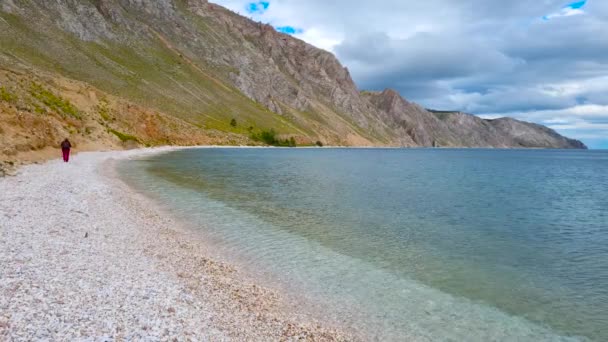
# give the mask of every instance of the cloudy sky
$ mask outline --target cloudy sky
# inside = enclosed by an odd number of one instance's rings
[[[592,148],[608,148],[608,0],[569,1],[565,0],[379,0],[372,1],[321,0],[211,0],[258,21],[269,23],[280,30],[334,53],[349,68],[360,89],[380,90],[393,87],[406,98],[433,109],[459,110],[490,118],[508,116],[544,124],[570,137],[581,139]]]

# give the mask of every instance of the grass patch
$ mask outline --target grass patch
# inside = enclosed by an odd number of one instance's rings
[[[135,136],[120,132],[113,129],[108,129],[108,131],[118,137],[122,142],[126,142],[131,141],[139,142],[139,139],[136,137]]]
[[[65,116],[70,116],[80,120],[82,117],[80,113],[76,108],[69,100],[65,99],[60,96],[56,95],[39,84],[33,83],[30,89],[30,93],[33,97],[41,102],[49,108]]]
[[[113,119],[111,115],[110,110],[108,104],[106,100],[102,99],[97,107],[97,110],[102,119],[106,121],[112,121]]]
[[[108,107],[100,106],[98,109],[98,111],[103,120],[107,121],[111,121],[112,118],[111,117],[107,108]]]
[[[7,102],[11,103],[17,100],[17,99],[16,95],[15,95],[10,92],[4,87],[0,87],[0,100],[4,101],[2,102]]]
[[[34,112],[41,115],[44,114],[46,114],[46,109],[41,106],[37,104],[34,104]]]

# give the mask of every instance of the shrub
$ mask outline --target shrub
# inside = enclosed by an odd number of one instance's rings
[[[237,123],[236,119],[233,118],[230,122],[230,125],[233,127],[237,127]]]
[[[257,135],[257,137],[254,133],[254,140],[257,140],[265,143],[269,145],[273,145],[277,144],[276,133],[273,128],[269,130],[264,130]]]
[[[321,141],[316,141],[316,146],[321,147],[325,146],[324,145]]]
[[[262,142],[268,145],[275,146],[296,147],[296,142],[293,136],[288,139],[283,140],[276,137],[277,133],[273,128],[269,130],[264,130],[257,134],[252,134],[251,137],[253,140]]]

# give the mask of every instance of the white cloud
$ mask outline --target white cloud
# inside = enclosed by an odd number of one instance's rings
[[[509,116],[562,127],[576,120],[585,120],[586,124],[569,124],[567,131],[572,137],[584,137],[605,131],[602,127],[608,119],[608,41],[605,37],[608,30],[608,1],[590,1],[584,5],[574,3],[565,7],[563,0],[530,1],[526,0],[389,0],[367,1],[337,0],[270,0],[270,7],[263,13],[253,15],[255,19],[277,26],[290,26],[304,29],[296,37],[334,53],[349,69],[360,88],[394,88],[407,98],[429,108],[463,111],[494,116]],[[248,0],[215,0],[215,2],[244,14]],[[554,20],[539,20],[549,12]],[[571,120],[566,122],[548,120]]]
[[[497,119],[504,117],[504,115],[498,114],[488,114],[484,115],[480,115],[478,116],[484,119],[492,120]]]
[[[561,17],[565,17],[579,15],[585,14],[585,11],[580,9],[574,9],[567,7],[568,8],[564,8],[561,12],[553,13],[543,17],[543,19],[547,20]]]
[[[482,116],[494,116],[498,115],[507,116],[519,116],[534,121],[541,121],[545,123],[568,123],[583,119],[591,120],[596,119],[604,120],[605,119],[608,124],[608,106],[602,105],[578,105],[567,108],[563,108],[551,110],[536,110],[521,112],[491,113],[485,114]]]
[[[343,39],[342,34],[329,34],[320,29],[314,27],[303,30],[303,32],[295,35],[294,36],[322,49],[333,52],[336,45],[338,45]]]
[[[587,139],[598,139],[608,141],[608,105],[578,105],[573,107],[550,110],[540,110],[523,112],[501,113],[493,113],[479,116],[490,119],[506,116],[517,117],[524,120],[541,123],[557,131],[570,137],[584,140]]]

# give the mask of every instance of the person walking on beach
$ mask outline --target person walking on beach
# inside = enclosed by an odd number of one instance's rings
[[[61,144],[61,148],[64,162],[69,162],[70,150],[72,146],[69,140],[66,138]]]

